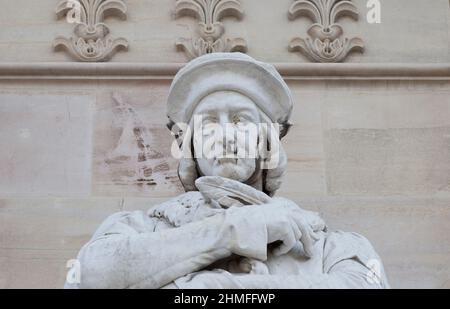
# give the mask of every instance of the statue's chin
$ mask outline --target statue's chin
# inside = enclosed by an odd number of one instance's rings
[[[247,162],[239,162],[237,163],[225,163],[217,165],[213,168],[213,176],[220,176],[225,178],[232,179],[237,181],[244,182],[248,180],[253,174],[255,170],[255,165]]]

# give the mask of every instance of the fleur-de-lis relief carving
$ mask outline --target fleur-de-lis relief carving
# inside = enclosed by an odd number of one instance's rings
[[[123,38],[112,38],[110,34],[110,29],[104,22],[105,14],[116,15],[126,19],[127,8],[123,0],[63,0],[57,6],[56,13],[59,18],[67,16],[68,22],[70,17],[75,24],[73,36],[69,38],[61,37],[56,38],[54,42],[54,48],[57,49],[63,47],[68,51],[70,55],[79,61],[88,62],[99,62],[108,60],[121,48],[126,50],[128,46],[127,40]],[[72,14],[75,16],[68,16]]]
[[[199,21],[198,28],[198,38],[181,38],[177,40],[176,45],[178,48],[186,52],[188,56],[192,59],[205,54],[217,52],[246,52],[247,48],[245,40],[241,38],[231,39],[227,39],[223,38],[225,30],[224,26],[220,21],[225,17],[234,17],[241,19],[243,15],[241,4],[238,0],[177,0],[175,9],[176,17],[191,16],[195,18]]]
[[[289,48],[290,52],[300,52],[315,62],[342,62],[348,55],[352,51],[364,52],[364,45],[362,39],[358,38],[347,39],[344,35],[343,27],[337,23],[339,18],[347,15],[357,21],[359,14],[355,5],[349,0],[296,0],[289,9],[289,18],[293,20],[300,16],[306,16],[312,19],[314,24],[310,26],[307,32],[309,37],[305,39],[299,38],[294,38],[291,42]]]

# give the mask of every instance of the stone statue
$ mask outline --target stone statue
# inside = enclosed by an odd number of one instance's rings
[[[288,162],[279,140],[287,134],[293,103],[288,87],[273,66],[259,62],[246,55],[238,53],[216,53],[200,57],[192,61],[177,74],[171,87],[168,102],[169,126],[177,138],[180,158],[179,177],[187,192],[147,211],[123,212],[112,215],[101,225],[92,238],[81,250],[78,257],[82,278],[78,284],[66,284],[66,288],[236,288],[261,289],[284,288],[389,288],[381,261],[369,242],[358,234],[329,230],[318,214],[302,209],[292,201],[275,196]],[[257,153],[253,156],[247,155],[256,149]]]

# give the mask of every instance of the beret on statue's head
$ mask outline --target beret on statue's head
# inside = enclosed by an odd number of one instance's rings
[[[212,53],[197,58],[187,64],[175,77],[170,89],[167,106],[167,115],[172,123],[189,123],[196,107],[203,98],[215,92],[222,91],[234,91],[250,98],[273,123],[287,124],[291,114],[293,105],[290,90],[279,73],[272,65],[257,61],[249,56],[241,53]]]

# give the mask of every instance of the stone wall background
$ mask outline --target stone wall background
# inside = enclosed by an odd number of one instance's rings
[[[165,103],[171,78],[123,78],[102,80],[89,78],[12,78],[0,75],[0,288],[59,288],[63,286],[67,261],[76,257],[76,253],[102,221],[115,211],[145,209],[183,191],[175,173],[177,162],[170,156],[171,136],[166,129]],[[295,97],[293,128],[284,142],[289,158],[288,174],[279,195],[293,199],[305,208],[319,211],[332,228],[358,232],[370,239],[382,257],[391,283],[396,288],[450,288],[450,105],[450,78],[351,78],[344,80],[288,76],[287,81]],[[450,9],[448,0],[382,0],[382,24],[370,25],[365,22],[365,0],[354,0],[362,13],[359,22],[343,21],[347,34],[361,36],[366,42],[366,53],[353,55],[346,60],[351,63],[405,64],[434,63],[447,67],[450,60],[449,31]],[[52,40],[58,35],[70,35],[71,26],[55,19],[54,10],[57,0],[0,0],[0,64],[19,62],[26,63],[66,62],[71,61],[65,54],[52,52]],[[189,19],[172,20],[173,0],[128,1],[128,21],[108,20],[114,35],[129,38],[130,51],[115,55],[111,62],[156,63],[178,63],[187,61],[184,54],[176,51],[174,41],[181,36],[190,36],[194,22]],[[291,0],[242,0],[246,15],[242,21],[225,20],[229,37],[241,36],[247,39],[251,56],[273,63],[302,63],[308,61],[302,55],[288,53],[287,46],[291,38],[304,32],[309,22],[302,18],[290,23],[286,16]],[[139,140],[151,146],[140,148]]]

